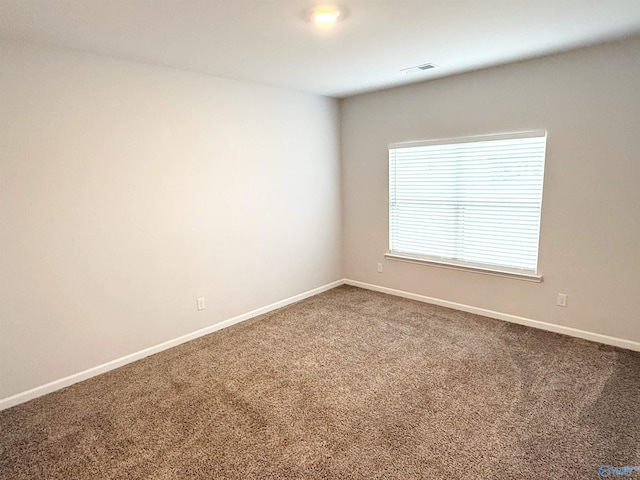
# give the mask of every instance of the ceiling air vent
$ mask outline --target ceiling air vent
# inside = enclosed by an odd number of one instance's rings
[[[432,69],[437,67],[437,65],[432,63],[426,63],[421,65],[405,68],[406,69],[401,69],[400,71],[408,75],[409,74],[419,73],[428,70]]]

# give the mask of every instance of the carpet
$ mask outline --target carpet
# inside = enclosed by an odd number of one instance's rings
[[[0,479],[540,479],[598,479],[601,466],[640,466],[640,354],[440,307],[347,286],[343,286],[198,339],[29,402],[0,412]],[[631,476],[640,478],[640,471],[631,471]]]

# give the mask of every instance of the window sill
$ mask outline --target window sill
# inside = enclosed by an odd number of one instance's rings
[[[543,282],[543,277],[540,275],[525,273],[513,272],[497,268],[473,266],[450,263],[443,261],[432,260],[423,258],[389,252],[383,255],[390,260],[419,264],[441,268],[465,271],[481,274],[502,277],[538,283]]]

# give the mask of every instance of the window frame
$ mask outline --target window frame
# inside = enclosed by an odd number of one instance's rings
[[[392,143],[388,145],[387,154],[387,204],[388,248],[384,256],[390,260],[483,274],[516,279],[539,283],[543,281],[543,277],[540,271],[540,243],[542,224],[542,208],[544,192],[545,170],[548,142],[548,132],[544,130],[532,130],[497,134],[470,136],[406,142]],[[497,266],[441,257],[391,251],[391,211],[392,207],[391,203],[390,166],[391,168],[390,154],[392,149],[439,145],[447,145],[497,140],[541,137],[545,137],[544,155],[542,163],[542,183],[540,193],[540,213],[538,222],[536,260],[536,267],[535,271],[509,267]]]

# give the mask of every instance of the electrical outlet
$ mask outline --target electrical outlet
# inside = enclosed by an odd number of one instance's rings
[[[567,307],[567,302],[568,298],[567,294],[559,293],[557,297],[557,305],[563,307]]]
[[[377,271],[378,273],[382,273],[383,271],[383,267],[382,263],[377,263]]]
[[[197,309],[199,310],[203,310],[205,307],[205,297],[201,297],[197,299]]]

